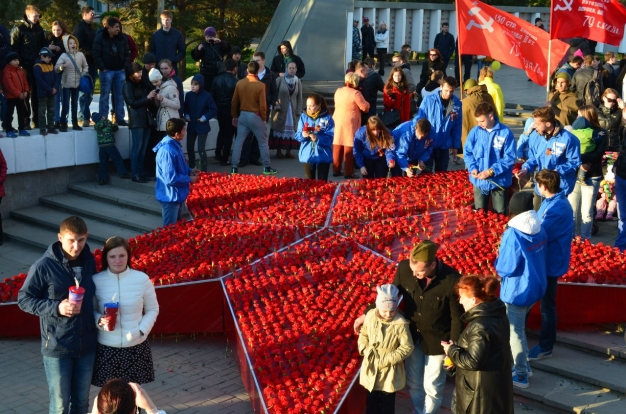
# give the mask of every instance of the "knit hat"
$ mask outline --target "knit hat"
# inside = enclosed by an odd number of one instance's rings
[[[561,78],[567,80],[569,82],[571,82],[571,78],[569,74],[566,72],[561,72],[556,75],[556,79],[557,79]]]
[[[231,57],[234,54],[240,54],[242,53],[241,48],[237,46],[233,46],[231,49]]]
[[[365,22],[369,22],[369,18],[365,16],[364,18],[363,16],[363,21]]]
[[[12,61],[16,59],[20,60],[19,56],[17,53],[13,52],[10,52],[6,55],[5,62],[7,65]]]
[[[359,23],[359,22],[356,18],[355,20],[354,18],[353,23]]]
[[[530,191],[521,191],[514,194],[511,198],[509,202],[509,213],[515,215],[523,213],[527,211],[533,210],[533,203],[534,193]]]
[[[578,116],[572,124],[572,129],[577,130],[590,128],[590,124],[588,120],[584,117],[582,116]]]
[[[467,90],[478,85],[477,81],[474,79],[470,79],[466,80],[463,86],[463,90]]]
[[[376,307],[378,310],[389,311],[395,311],[398,306],[398,296],[399,290],[395,285],[389,284],[384,284],[386,285],[378,286],[377,289]]]
[[[539,22],[543,22],[544,21],[540,18],[542,17],[537,17],[535,20],[535,24]]]
[[[217,34],[215,28],[211,27],[207,27],[204,32],[204,36],[215,37],[216,37]]]
[[[163,79],[163,77],[161,73],[158,69],[154,68],[152,68],[149,73],[149,78],[150,82],[158,81]]]
[[[53,57],[54,55],[52,51],[47,47],[44,47],[40,49],[39,54],[41,56],[46,56]]]
[[[411,253],[410,257],[413,262],[429,262],[435,260],[438,247],[434,242],[428,240],[424,240],[414,247]]]
[[[94,123],[96,123],[102,119],[102,117],[99,112],[94,112],[93,114],[92,112],[91,118]]]
[[[142,60],[143,64],[156,64],[156,58],[154,54],[149,52],[143,55]]]

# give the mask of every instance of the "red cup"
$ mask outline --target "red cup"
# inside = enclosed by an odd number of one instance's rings
[[[113,331],[115,329],[117,316],[119,307],[119,302],[113,302],[109,303],[104,303],[104,311],[105,311],[104,315],[106,319],[105,330],[109,331]]]
[[[81,309],[85,291],[86,290],[82,287],[71,286],[69,289],[69,302],[74,305],[78,307],[79,311]]]

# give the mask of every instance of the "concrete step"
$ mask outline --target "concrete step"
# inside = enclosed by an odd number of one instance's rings
[[[85,218],[91,218],[100,221],[121,226],[131,229],[137,233],[149,232],[161,226],[162,224],[162,219],[160,215],[113,204],[97,199],[82,197],[81,195],[73,193],[68,193],[50,196],[40,197],[40,203],[44,206],[61,210],[78,215]]]
[[[58,226],[64,219],[68,217],[68,212],[41,205],[31,207],[18,210],[11,212],[11,216],[23,223],[31,225],[41,229],[48,229],[58,234]],[[89,231],[89,238],[97,243],[90,248],[100,248],[109,237],[116,236],[121,236],[125,238],[135,237],[139,232],[137,230],[115,224],[108,223],[92,218],[83,216]]]
[[[53,229],[47,226],[40,225],[10,218],[11,219],[3,219],[3,229],[5,238],[19,242],[31,247],[41,250],[42,254],[47,249],[49,245],[58,240],[58,226],[61,221],[57,222],[57,230]],[[102,248],[102,243],[96,240],[90,235],[87,242],[91,249]]]
[[[118,176],[110,175],[110,184],[114,187],[122,188],[128,190],[154,195],[156,182],[155,181],[151,181],[147,183],[136,183],[131,180],[127,179],[120,179]]]
[[[0,248],[0,252],[2,260],[2,264],[0,267],[0,279],[9,278],[20,273],[27,273],[31,265],[41,257],[45,250],[35,246],[24,244],[17,241],[5,238],[3,244]],[[49,242],[52,243],[54,239]]]
[[[616,325],[606,326],[586,326],[584,330],[572,331],[557,331],[557,342],[566,347],[594,354],[601,357],[615,357],[626,362],[626,337],[622,329]],[[539,331],[535,330],[526,330],[529,336],[539,337]]]
[[[72,184],[68,186],[69,193],[77,194],[81,196],[99,200],[118,205],[131,208],[149,213],[161,215],[161,205],[156,199],[154,193],[149,194],[145,192],[141,192],[117,187],[109,185],[101,186],[94,182],[87,182],[85,183]]]

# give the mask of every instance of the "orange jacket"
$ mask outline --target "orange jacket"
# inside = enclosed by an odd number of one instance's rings
[[[7,65],[3,71],[2,78],[2,82],[4,89],[6,99],[15,99],[19,98],[21,93],[31,91],[27,82],[26,72],[22,68],[9,65]]]

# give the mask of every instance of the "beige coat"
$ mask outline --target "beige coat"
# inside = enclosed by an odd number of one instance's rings
[[[361,121],[361,111],[365,112],[369,111],[370,106],[363,96],[360,91],[349,87],[341,87],[336,91],[334,96],[335,110],[333,115],[333,119],[335,124],[333,145],[340,145],[349,147],[353,147],[355,133],[359,129]]]
[[[359,353],[364,357],[360,373],[360,384],[370,391],[383,391],[389,393],[399,391],[405,386],[406,380],[405,367],[403,361],[410,355],[414,348],[414,344],[409,329],[409,322],[398,312],[390,322],[386,322],[378,318],[376,309],[372,309],[367,314],[359,335],[358,344]]]
[[[62,54],[57,61],[54,71],[62,73],[62,79],[61,84],[62,88],[78,88],[80,83],[80,79],[83,74],[88,73],[88,64],[84,55],[82,52],[78,51],[78,40],[72,35],[63,35],[63,42],[66,52]],[[76,52],[72,54],[74,60],[80,71],[80,73],[76,73],[76,69],[69,56],[69,49],[68,42],[70,38],[74,39],[77,45]]]
[[[167,122],[171,118],[180,118],[179,111],[180,107],[179,92],[176,83],[170,79],[161,84],[159,88],[159,95],[163,96],[163,100],[159,102],[159,107],[157,113],[157,131],[165,131]]]
[[[289,104],[291,103],[294,132],[297,128],[299,119],[303,109],[302,92],[302,88],[300,80],[296,79],[294,92],[290,95],[288,86],[284,80],[284,77],[277,77],[278,93],[278,98],[273,107],[271,116],[272,122],[272,127],[275,132],[280,133],[284,132],[287,118]]]

